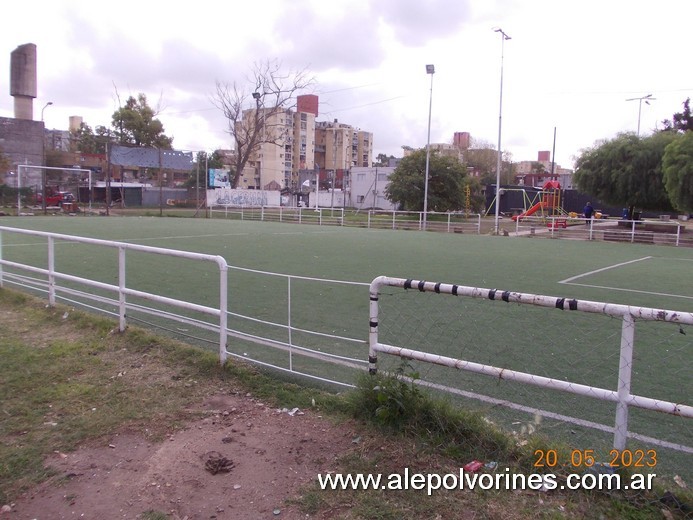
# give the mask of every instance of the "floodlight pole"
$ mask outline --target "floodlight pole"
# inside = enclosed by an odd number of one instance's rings
[[[433,64],[426,65],[426,73],[431,76],[429,103],[428,126],[427,140],[426,153],[425,174],[424,199],[423,212],[423,230],[426,230],[427,226],[428,198],[429,171],[430,155],[430,135],[431,123],[432,101],[433,76],[435,72],[435,68]]]
[[[645,100],[645,103],[649,105],[649,101],[657,99],[652,97],[652,93],[644,96],[634,98],[626,99],[626,101],[633,101],[638,100],[639,102],[638,119],[637,130],[637,134],[639,137],[640,129],[641,113],[642,101]]]
[[[505,40],[512,39],[500,28],[495,28],[494,31],[501,34],[501,62],[500,85],[500,99],[499,114],[498,137],[497,163],[496,182],[495,211],[495,218],[494,231],[497,236],[499,233],[499,210],[501,191],[501,175],[502,157],[501,140],[502,118],[503,81],[504,44]]]

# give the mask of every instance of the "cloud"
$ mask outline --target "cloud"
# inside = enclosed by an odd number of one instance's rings
[[[387,25],[392,29],[396,38],[401,44],[412,47],[421,46],[432,40],[444,38],[458,31],[464,23],[471,20],[471,12],[469,0],[452,1],[448,0],[381,0],[373,3],[374,13]]]
[[[355,3],[349,10],[339,5],[325,12],[308,8],[304,4],[292,3],[287,5],[286,10],[276,21],[273,33],[276,40],[277,50],[281,50],[286,61],[298,67],[307,65],[316,72],[336,68],[346,71],[373,68],[384,58],[384,48],[380,42],[378,22],[368,7]]]

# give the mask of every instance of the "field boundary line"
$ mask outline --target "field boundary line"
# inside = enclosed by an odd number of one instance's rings
[[[606,289],[612,291],[630,292],[650,295],[676,298],[693,299],[693,296],[688,296],[675,294],[663,293],[642,290],[621,288],[608,286],[595,285],[591,284],[571,283],[566,283],[569,285],[585,287],[591,288]],[[558,283],[564,283],[563,281]]]
[[[620,267],[645,260],[648,260],[654,258],[652,256],[648,256],[641,258],[616,264],[595,270],[584,273],[559,281],[558,283],[563,284],[568,284],[574,280],[594,274],[608,270]],[[579,285],[578,283],[573,285]]]

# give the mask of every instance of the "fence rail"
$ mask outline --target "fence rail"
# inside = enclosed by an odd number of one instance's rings
[[[693,247],[693,234],[686,232],[686,226],[676,221],[636,220],[612,220],[606,219],[600,220],[563,216],[540,217],[533,216],[516,219],[513,223],[513,235],[549,238],[595,240],[613,242],[650,244]]]
[[[119,331],[125,331],[128,322],[137,321],[204,344],[217,344],[220,362],[225,363],[229,356],[333,384],[353,386],[353,379],[345,379],[344,369],[331,372],[323,368],[325,364],[364,370],[367,364],[360,354],[366,345],[365,330],[361,339],[349,335],[354,329],[339,333],[333,323],[333,331],[310,330],[295,317],[299,315],[304,319],[313,313],[314,301],[300,301],[300,292],[311,295],[317,291],[311,286],[319,285],[318,293],[329,285],[347,287],[359,294],[367,292],[368,283],[322,279],[268,272],[228,265],[222,256],[211,255],[53,233],[0,226],[0,289],[8,283],[31,292],[46,294],[52,307],[59,297],[65,302],[118,317]],[[202,302],[194,303],[184,289],[178,292],[181,297],[162,294],[163,284],[158,282],[144,284],[160,291],[139,289],[132,280],[145,262],[125,261],[127,252],[212,263],[218,267],[218,301],[214,303],[211,289],[202,296]],[[116,270],[117,283],[110,283],[81,273],[67,272],[68,263],[74,271],[74,261],[79,255],[64,250],[62,271],[57,264],[56,245],[59,241],[72,248],[81,244],[116,250],[118,259],[101,258],[97,261]],[[6,258],[8,234],[38,237],[46,240],[47,262],[35,259],[31,262]],[[258,317],[256,308],[268,306],[263,296],[278,302],[276,312],[269,312],[269,317]],[[346,313],[339,300],[329,314],[341,323]],[[259,293],[258,286],[271,287],[271,294],[262,293],[255,302],[249,293]],[[229,298],[239,283],[244,287],[238,291],[244,296],[229,303]],[[194,327],[198,334],[181,333],[180,324]],[[319,367],[296,362],[296,357],[323,364]],[[156,275],[161,268],[151,259],[147,267]],[[215,317],[216,323],[200,319],[199,315]],[[249,304],[255,306],[255,315],[243,307]],[[176,331],[163,324],[170,322],[177,324]],[[196,277],[196,268],[188,271],[190,277]],[[176,272],[185,268],[177,265],[171,269]],[[155,317],[156,322],[146,321],[144,317]],[[228,271],[235,273],[232,281],[228,277]],[[228,343],[229,336],[235,340],[230,347]],[[320,307],[327,310],[330,304],[324,303]],[[350,301],[359,300],[355,293]]]
[[[378,352],[399,357],[476,373],[502,380],[513,381],[529,385],[576,394],[600,400],[616,403],[616,407],[613,447],[619,450],[625,449],[628,434],[628,414],[630,406],[693,419],[693,407],[685,404],[632,394],[631,387],[636,321],[653,321],[680,324],[693,325],[693,313],[675,311],[580,300],[570,300],[548,296],[423,281],[380,276],[373,280],[370,287],[369,371],[376,374],[378,367]],[[620,360],[618,370],[618,387],[612,390],[510,369],[426,352],[419,350],[381,343],[379,337],[380,318],[379,313],[379,298],[384,287],[390,287],[434,293],[559,309],[563,311],[574,311],[604,315],[622,319],[620,343]],[[684,451],[693,452],[693,447],[677,446]]]
[[[481,233],[481,214],[458,212],[428,212],[426,222],[423,218],[423,212],[373,210],[361,211],[351,211],[341,208],[318,207],[248,206],[217,205],[209,207],[212,217],[240,220],[251,220],[292,223],[342,226],[347,227],[364,227],[370,229],[423,230],[452,233]]]
[[[421,212],[373,210],[353,211],[343,208],[323,208],[219,205],[210,207],[211,217],[216,218],[337,226],[377,229],[429,231],[449,233],[482,234],[482,215],[461,212],[428,212],[425,222]],[[687,232],[687,227],[678,221],[660,220],[641,220],[589,219],[560,215],[556,216],[537,216],[521,217],[502,225],[505,234],[520,237],[586,240],[663,245],[679,247],[693,247],[693,233]]]

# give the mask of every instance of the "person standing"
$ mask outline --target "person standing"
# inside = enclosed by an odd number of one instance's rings
[[[585,224],[589,226],[594,214],[594,209],[591,204],[591,202],[587,202],[583,210],[584,217],[587,219]]]

